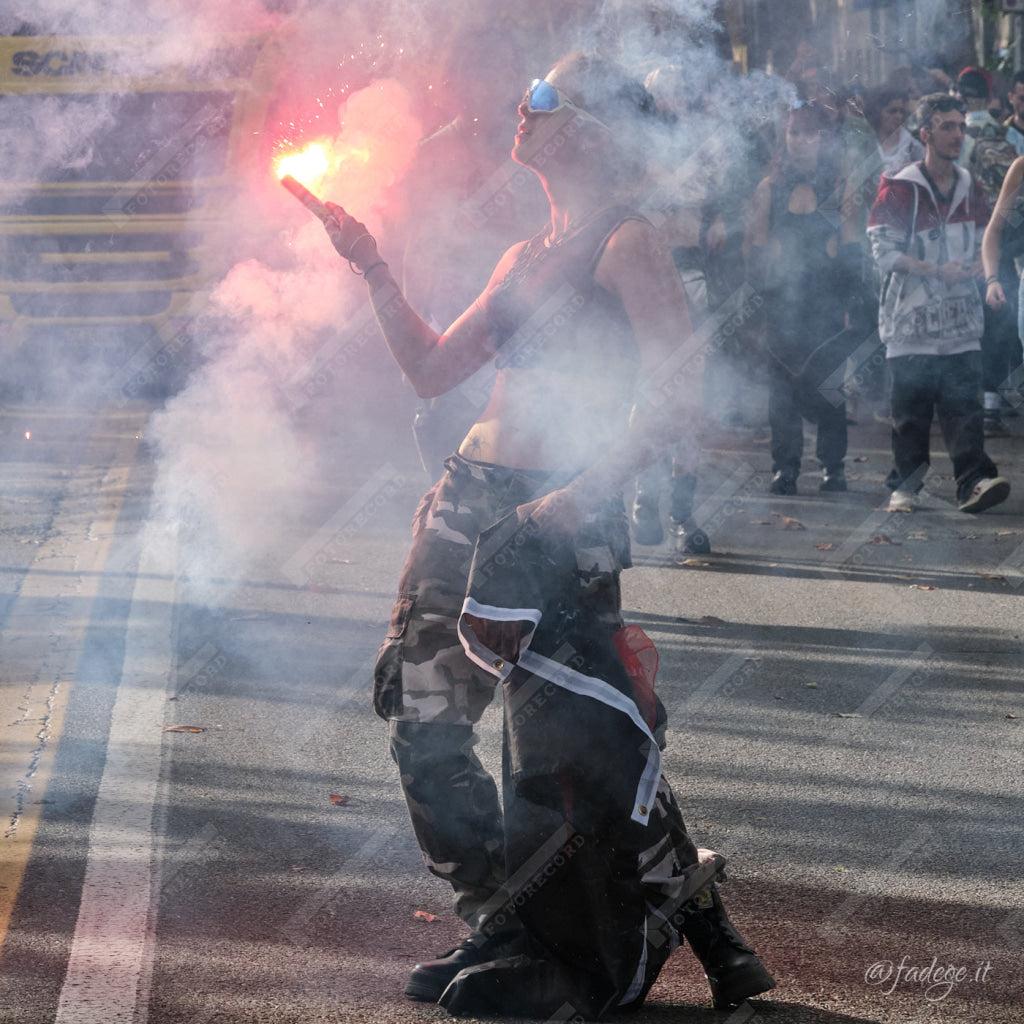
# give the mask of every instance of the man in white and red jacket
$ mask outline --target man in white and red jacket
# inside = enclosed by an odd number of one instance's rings
[[[930,462],[929,435],[933,416],[937,414],[956,477],[958,506],[963,512],[980,512],[1006,499],[1011,488],[984,450],[980,341],[985,321],[979,285],[981,239],[990,213],[980,188],[967,171],[957,165],[966,134],[964,104],[954,96],[937,93],[923,97],[918,106],[921,139],[926,147],[926,158],[881,181],[878,197],[869,215],[868,234],[875,259],[884,276],[878,324],[891,372],[894,467],[885,482],[892,492],[890,511],[912,511]]]

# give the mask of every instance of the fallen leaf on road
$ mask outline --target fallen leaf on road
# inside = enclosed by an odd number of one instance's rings
[[[1005,581],[1005,577],[1001,575],[997,574],[981,573],[977,573],[978,577],[984,579],[988,579]]]
[[[1010,713],[1005,716],[1008,719],[1016,719],[1019,717],[1015,714]]]
[[[784,516],[780,516],[784,529],[789,530],[805,530],[806,526],[799,520],[792,517]]]
[[[351,802],[351,798],[347,795],[330,794],[329,798],[332,804],[343,806],[348,804]]]
[[[440,917],[425,911],[419,910],[414,912],[414,919],[421,920],[428,922],[432,922],[440,920]]]
[[[712,563],[693,558],[687,558],[677,563],[677,564],[687,566],[709,567]]]
[[[930,585],[912,584],[909,589],[915,589],[927,591],[931,591],[936,589],[936,586]]]
[[[830,542],[819,544],[815,546],[819,550],[832,550],[835,548],[835,544]]]
[[[1015,535],[1017,531],[1011,530],[1004,530],[1002,531],[997,531],[996,536],[1011,536]]]
[[[725,620],[711,615],[706,615],[697,620],[698,624],[711,625],[722,625],[726,624]]]
[[[858,718],[863,717],[857,713],[835,713],[835,717],[846,718]]]
[[[806,688],[818,688],[818,684],[815,682],[809,682],[805,684]]]
[[[867,462],[869,457],[865,456],[858,456],[851,461],[856,462]]]
[[[180,725],[176,725],[172,726],[166,726],[163,731],[186,733],[202,733],[206,731],[203,727]]]
[[[869,543],[872,545],[878,545],[885,543],[895,546],[901,546],[902,542],[893,541],[888,535],[875,535]]]

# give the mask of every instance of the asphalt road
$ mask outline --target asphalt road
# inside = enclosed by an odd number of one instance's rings
[[[161,1024],[430,1021],[449,1019],[441,1008],[407,1003],[401,993],[411,965],[462,937],[443,886],[424,871],[367,689],[406,547],[408,519],[426,482],[407,437],[407,398],[395,387],[386,426],[359,427],[348,411],[318,400],[303,407],[293,450],[249,462],[219,436],[169,461],[154,441],[152,409],[132,403],[63,410],[52,405],[7,403],[0,412],[0,702],[3,752],[0,756],[0,1020],[7,1024]],[[698,495],[715,554],[680,560],[667,545],[634,550],[636,567],[624,575],[625,614],[652,635],[662,655],[658,686],[671,716],[666,768],[697,841],[727,855],[731,878],[722,891],[736,922],[779,980],[777,990],[729,1015],[713,1013],[697,962],[684,950],[672,957],[637,1022],[1018,1022],[1024,995],[1019,954],[1024,941],[1021,720],[1024,715],[1024,425],[989,448],[1017,489],[1005,505],[975,518],[956,512],[948,460],[937,454],[923,509],[907,517],[879,511],[888,463],[886,428],[870,420],[851,429],[850,493],[822,496],[809,474],[795,499],[767,496],[768,447],[753,429],[719,430],[711,439]],[[277,486],[293,455],[311,468],[301,499]],[[496,766],[501,710],[493,707],[483,722],[482,756]],[[207,492],[195,480],[218,444],[225,459]]]

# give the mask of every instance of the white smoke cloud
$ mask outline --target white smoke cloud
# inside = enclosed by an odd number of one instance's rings
[[[107,0],[9,0],[0,16],[0,31],[13,32],[26,22],[40,31],[69,34],[156,33],[153,45],[117,68],[127,95],[152,69],[178,63],[214,69],[227,39],[260,38],[266,58],[238,103],[267,100],[266,119],[256,124],[230,168],[235,180],[196,215],[195,226],[222,271],[207,311],[195,321],[190,350],[200,365],[152,423],[160,460],[159,501],[167,518],[181,524],[195,551],[190,563],[213,575],[239,575],[299,518],[322,465],[318,439],[310,434],[310,403],[298,410],[288,395],[322,361],[325,349],[365,308],[365,286],[334,253],[321,227],[274,180],[272,158],[320,136],[328,139],[337,160],[315,187],[365,221],[397,274],[401,273],[404,242],[420,221],[430,223],[429,243],[407,255],[409,272],[466,243],[467,223],[492,241],[509,227],[485,218],[486,200],[509,193],[494,177],[466,197],[453,186],[445,198],[408,182],[419,139],[481,96],[501,109],[493,119],[499,146],[509,146],[516,121],[515,105],[527,82],[573,48],[602,46],[640,78],[665,63],[681,66],[692,94],[686,115],[663,150],[650,149],[653,164],[713,153],[746,160],[754,129],[771,121],[792,95],[789,86],[759,71],[740,79],[717,48],[714,0],[668,0],[648,4],[622,0],[594,3],[574,21],[541,3],[499,9],[480,2],[370,3],[241,0],[227,6],[192,0],[114,2]],[[67,107],[59,97],[45,97],[33,108],[30,122],[0,128],[0,156],[8,168],[52,167],[71,175],[95,157],[92,141],[118,117],[112,100]],[[354,372],[380,375],[383,364],[397,381],[379,340],[358,350]],[[938,1],[917,7],[922,26],[941,23]],[[102,395],[111,375],[99,369],[90,383]],[[485,277],[494,258],[489,252],[472,271]],[[154,138],[141,155],[159,154],[167,139]],[[75,370],[75,385],[81,393],[89,376]],[[533,222],[521,225],[521,238],[536,230]],[[372,436],[372,425],[351,424]]]

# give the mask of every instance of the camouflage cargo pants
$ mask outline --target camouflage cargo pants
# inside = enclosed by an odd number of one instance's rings
[[[375,670],[374,708],[389,724],[391,754],[397,765],[414,830],[428,868],[454,887],[456,913],[476,932],[490,932],[516,926],[521,880],[506,880],[506,854],[520,867],[566,827],[558,813],[517,800],[511,819],[515,823],[508,851],[499,790],[476,756],[474,727],[495,694],[496,679],[475,665],[466,655],[456,633],[478,534],[518,506],[569,482],[563,476],[486,466],[453,456],[441,481],[424,496],[414,516],[412,546],[402,577],[387,636],[380,650]],[[645,903],[662,923],[679,904],[697,857],[667,783],[662,779],[649,827],[637,827],[628,835],[629,858],[643,870],[626,872],[635,878],[634,904],[642,919]],[[586,612],[613,633],[622,627],[619,571],[628,564],[628,525],[619,499],[602,515],[596,533],[606,542],[579,546],[577,584]],[[658,963],[677,942],[674,925],[667,932],[649,930],[651,963]],[[560,886],[545,886],[546,898],[530,897],[540,911]],[[543,916],[554,921],[557,915],[553,908]]]
[[[376,660],[373,707],[389,724],[391,753],[398,766],[416,837],[430,871],[453,884],[456,912],[475,930],[481,930],[505,879],[505,857],[501,807],[496,784],[476,757],[474,727],[493,698],[496,680],[466,657],[455,629],[463,604],[478,534],[520,505],[568,483],[568,475],[492,467],[455,456],[446,461],[447,473],[422,499],[413,519],[413,543],[402,576],[387,635]],[[621,627],[618,573],[629,548],[624,516],[621,525],[622,543],[598,555],[588,548],[587,557],[602,562],[596,573],[592,563],[580,585],[586,588],[587,607],[613,631]]]

